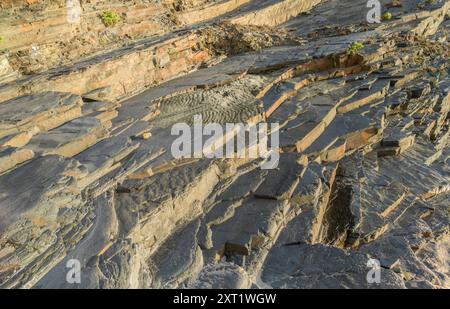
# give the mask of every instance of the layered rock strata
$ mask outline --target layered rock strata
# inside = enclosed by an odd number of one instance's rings
[[[80,23],[68,23],[66,1],[3,1],[0,13],[0,54],[0,288],[440,288],[450,288],[449,252],[450,150],[449,3],[424,1],[380,1],[393,18],[374,25],[366,22],[366,3],[347,0],[171,1],[82,1]],[[259,159],[173,158],[170,149],[176,137],[171,134],[173,124],[192,123],[199,114],[205,123],[279,123],[278,168],[264,171]],[[75,259],[81,264],[81,284],[67,281],[67,262]],[[381,282],[373,284],[366,279],[372,259],[380,262]],[[121,22],[107,28],[99,16],[104,11],[120,12]],[[354,43],[362,43],[361,49],[353,50]]]

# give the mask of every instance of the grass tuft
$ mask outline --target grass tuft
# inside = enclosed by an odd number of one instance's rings
[[[384,20],[388,21],[392,19],[393,17],[392,13],[388,12],[385,12],[383,15],[383,20]]]
[[[354,55],[356,54],[365,47],[363,43],[357,42],[353,42],[349,47],[347,50],[347,54],[350,55]]]
[[[112,27],[114,26],[121,21],[121,17],[118,13],[111,11],[106,11],[102,13],[101,17],[103,24],[107,27]]]

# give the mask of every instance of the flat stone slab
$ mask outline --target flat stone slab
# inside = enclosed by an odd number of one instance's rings
[[[347,140],[349,141],[348,150],[353,150],[365,145],[363,144],[355,144],[357,135],[363,135],[365,131],[369,137],[370,135],[370,130],[377,134],[377,126],[376,121],[366,116],[357,114],[353,114],[351,115],[337,115],[335,119],[330,124],[325,131],[311,146],[306,149],[306,153],[311,154],[320,154],[325,152],[339,139],[346,141]]]
[[[62,193],[66,190],[68,197],[70,194],[70,189],[73,184],[73,178],[66,176],[76,168],[75,162],[56,156],[47,156],[37,158],[5,175],[0,176],[0,231],[4,232],[6,228],[19,222],[25,214],[29,214],[30,218],[40,215],[44,217],[54,215],[54,211],[67,202]]]
[[[369,90],[361,90],[351,99],[338,107],[337,110],[340,114],[349,112],[359,108],[367,104],[369,104],[377,100],[383,99],[389,90],[390,82],[384,81],[383,80],[375,83]]]
[[[52,129],[70,120],[81,116],[81,108],[83,102],[80,96],[74,95],[69,93],[53,92],[46,92],[19,97],[2,103],[0,103],[0,138],[5,136],[25,130],[35,126],[45,131]]]
[[[128,137],[124,136],[117,137],[112,137],[102,141],[77,155],[74,157],[81,165],[82,174],[78,182],[79,187],[84,187],[114,170],[119,168],[122,166],[121,161],[136,150],[140,146],[139,142],[133,141]]]
[[[271,236],[275,234],[279,227],[280,222],[289,207],[288,203],[284,201],[271,200],[251,198],[242,205],[236,209],[233,217],[220,224],[212,226],[212,233],[211,237],[213,246],[212,250],[214,251],[219,259],[224,256],[234,256],[232,255],[249,256],[252,250],[257,250],[263,246],[265,242],[270,240]]]
[[[32,138],[27,146],[27,148],[31,149],[37,153],[48,154],[55,154],[67,157],[71,157],[83,151],[97,143],[100,140],[108,135],[108,128],[111,124],[110,122],[104,123],[101,121],[94,117],[83,117],[85,118],[76,119],[46,133],[40,134]]]
[[[24,70],[55,65],[52,61],[75,56],[50,52],[69,45],[38,44],[30,51],[8,50],[14,43],[6,32],[6,47],[1,75],[0,97],[10,101],[0,103],[0,288],[341,288],[447,288],[450,282],[445,254],[449,246],[450,151],[448,57],[448,15],[450,3],[442,1],[432,4],[422,0],[404,1],[381,0],[384,8],[393,14],[393,19],[368,25],[365,18],[366,3],[344,0],[195,1],[178,8],[160,21],[169,27],[179,14],[200,21],[219,14],[214,8],[224,9],[246,3],[240,10],[172,33],[139,40],[124,38],[130,28],[139,33],[154,21],[133,22],[155,13],[145,0],[136,0],[132,10],[120,5],[123,21],[105,32],[99,16],[90,14],[94,32],[114,40],[101,48],[110,50],[43,73],[26,75]],[[205,157],[174,158],[172,126],[181,122],[191,126],[195,115],[202,115],[204,124],[279,122],[279,166],[270,170],[261,169],[262,159]],[[45,28],[38,36],[56,35],[58,26],[48,30],[47,7],[38,3],[21,8],[6,4],[7,14],[18,9],[20,15],[41,6],[39,25],[33,19],[25,32]],[[68,284],[66,263],[71,259],[80,260],[82,284]],[[374,286],[367,282],[371,258],[380,261],[382,282]],[[59,8],[51,16],[65,17],[66,12]],[[16,83],[9,80],[18,72],[24,74]],[[365,46],[354,52],[351,47],[357,41]],[[84,49],[69,52],[79,56]],[[36,59],[51,58],[49,64]]]
[[[4,150],[0,150],[0,174],[1,174],[11,169],[20,164],[32,159],[34,156],[34,151],[27,149],[8,148]]]
[[[315,245],[301,244],[294,244],[286,246],[276,246],[271,250],[263,267],[263,272],[261,278],[263,282],[272,288],[286,288],[291,287],[300,288],[327,288],[332,289],[347,288],[353,286],[358,286],[366,288],[371,287],[367,280],[368,267],[367,266],[370,256],[364,254],[349,252],[336,248],[329,247],[319,244]],[[381,287],[388,288],[404,288],[404,284],[402,278],[392,270],[385,269],[381,269],[381,275],[384,279],[381,283]]]
[[[260,185],[254,194],[258,198],[272,199],[279,200],[285,200],[290,198],[304,172],[305,167],[299,164],[298,160],[301,156],[297,154],[288,153],[280,155],[280,162],[278,168],[273,170],[269,170],[266,180]]]

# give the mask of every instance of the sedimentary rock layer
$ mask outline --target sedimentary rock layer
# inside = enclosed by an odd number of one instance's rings
[[[450,288],[449,251],[450,150],[449,3],[424,1],[380,1],[393,17],[374,24],[367,23],[365,3],[346,0],[312,1],[221,1],[134,1],[131,6],[122,1],[82,1],[80,24],[67,24],[65,1],[3,1],[0,14],[0,53],[0,288],[441,288]],[[200,115],[204,124],[279,124],[268,137],[279,136],[279,142],[272,145],[280,160],[275,169],[262,169],[263,158],[239,157],[237,153],[230,158],[201,157],[177,158],[171,151],[177,137],[171,132],[175,124],[194,125]],[[75,285],[67,280],[67,262],[74,259],[81,263],[81,283]],[[98,15],[113,10],[122,16],[119,23],[107,28]],[[366,279],[374,259],[381,265],[381,282],[375,285]],[[245,145],[244,155],[254,150],[254,145]],[[213,140],[220,146],[228,144],[228,139]],[[234,138],[234,130],[226,138]]]

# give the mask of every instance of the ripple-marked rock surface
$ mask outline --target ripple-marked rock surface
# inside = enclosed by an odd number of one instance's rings
[[[82,3],[82,22],[78,25],[66,24],[64,1],[34,1],[26,7],[22,1],[1,3],[0,62],[0,288],[450,288],[449,250],[450,246],[450,150],[449,1],[381,1],[383,9],[392,13],[392,19],[373,24],[366,23],[367,3],[345,0],[166,1],[135,1],[129,6],[120,1]],[[181,123],[193,124],[198,115],[205,124],[248,123],[279,123],[279,129],[270,131],[270,138],[279,135],[279,143],[271,144],[280,157],[276,169],[261,169],[262,159],[235,156],[231,158],[177,158],[170,152],[177,137],[170,132],[173,125]],[[96,14],[114,7],[121,16],[120,24],[107,28]],[[67,262],[76,259],[81,265],[81,283],[67,281]],[[379,262],[381,282],[375,284],[367,278]],[[27,28],[11,17],[15,14],[29,21]],[[248,144],[243,153],[248,154],[255,149]]]

